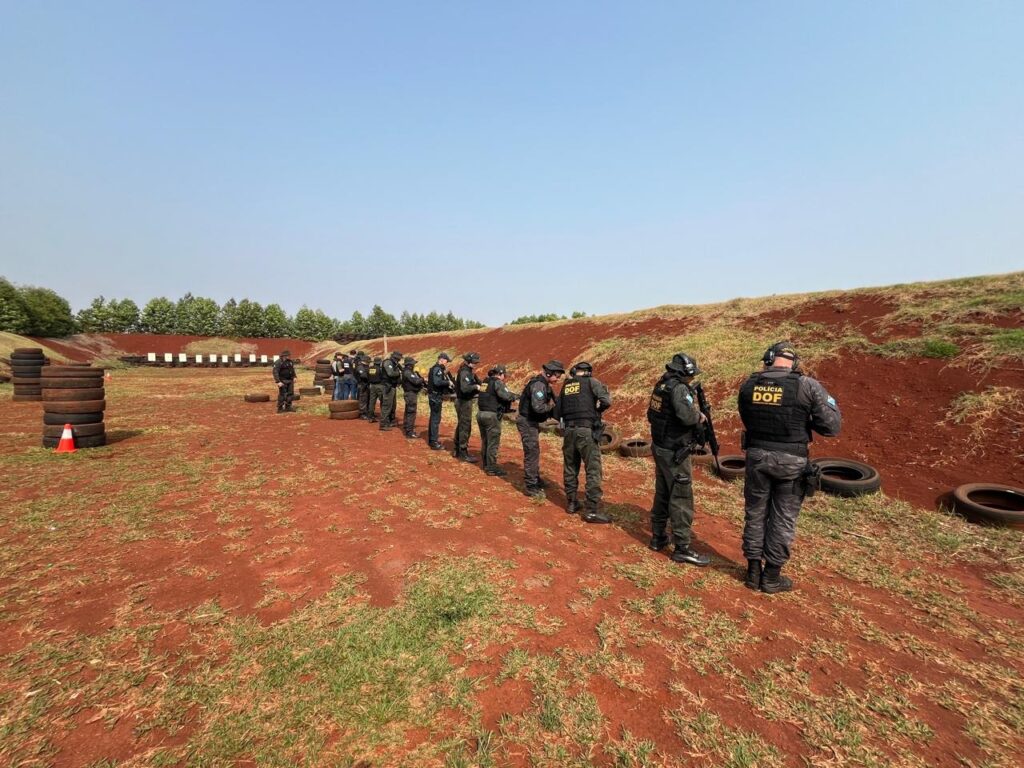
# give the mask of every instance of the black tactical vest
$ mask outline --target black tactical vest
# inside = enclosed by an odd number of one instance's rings
[[[499,380],[494,377],[489,377],[481,383],[478,399],[478,409],[482,412],[497,412],[503,405],[495,392],[496,384]]]
[[[368,370],[369,366],[364,362],[356,362],[355,369],[357,379],[362,383],[368,383]]]
[[[459,401],[471,400],[477,396],[477,392],[475,390],[467,395],[462,392],[462,383],[464,379],[464,374],[468,374],[468,380],[473,383],[479,383],[478,379],[473,371],[467,364],[463,364],[459,369],[456,378],[456,395]]]
[[[422,377],[416,372],[412,366],[408,366],[403,369],[402,380],[402,387],[404,392],[409,392],[418,393],[422,388],[424,383]]]
[[[353,364],[351,358],[347,357],[344,357],[341,362],[342,375],[348,375],[353,373]]]
[[[565,381],[560,396],[560,415],[567,426],[575,425],[591,426],[601,418],[596,407],[596,398],[593,392],[591,377],[586,376],[572,377]]]
[[[787,452],[802,456],[807,456],[807,444],[811,439],[809,406],[797,403],[801,374],[792,372],[783,377],[766,376],[764,372],[756,372],[741,386],[738,399],[739,412],[746,431],[746,446]]]
[[[280,361],[280,366],[278,370],[279,376],[282,381],[290,381],[295,379],[295,373],[294,364],[292,360],[289,359]]]
[[[401,379],[401,369],[397,363],[391,358],[389,358],[381,364],[384,382],[395,386]]]
[[[378,384],[382,383],[382,374],[381,365],[377,361],[368,366],[368,382],[371,384]]]
[[[435,394],[444,394],[450,391],[448,384],[447,373],[444,367],[438,363],[431,367],[428,373],[428,392]]]
[[[524,388],[519,408],[520,414],[530,420],[535,422],[544,421],[553,417],[553,412],[550,411],[542,413],[538,412],[533,409],[533,396],[532,387],[535,382],[539,382],[543,387],[549,398],[553,397],[553,391],[543,375],[538,375],[529,380]]]
[[[693,440],[696,431],[695,426],[685,425],[675,412],[672,402],[672,393],[676,386],[686,386],[678,377],[664,376],[654,387],[649,403],[647,418],[651,425],[652,439],[655,446],[669,450],[677,450],[685,446]]]

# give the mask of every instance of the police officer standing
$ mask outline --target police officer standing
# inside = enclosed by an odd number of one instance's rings
[[[423,378],[414,368],[416,361],[413,357],[404,357],[402,376],[402,386],[405,402],[403,424],[405,437],[411,439],[419,436],[415,431],[415,426],[419,393],[424,387],[426,383]]]
[[[477,421],[480,432],[483,450],[485,474],[493,476],[504,476],[508,473],[499,467],[497,462],[502,426],[502,415],[510,410],[518,395],[507,388],[505,381],[507,374],[505,366],[498,365],[489,370],[487,379],[481,383],[479,388]]]
[[[528,496],[544,498],[543,483],[540,476],[540,454],[539,431],[540,424],[550,418],[557,418],[557,400],[552,386],[566,371],[559,360],[552,360],[542,366],[542,371],[529,380],[524,388],[520,401],[519,414],[516,423],[522,441],[524,457],[524,491]]]
[[[477,458],[468,454],[468,444],[471,433],[473,402],[477,396],[481,382],[474,372],[474,366],[480,362],[480,355],[475,352],[470,352],[463,355],[464,364],[459,368],[456,377],[456,402],[457,424],[455,436],[455,450],[454,455],[456,459],[468,462],[476,462]]]
[[[573,366],[571,376],[565,381],[558,399],[558,410],[564,428],[563,447],[564,470],[563,475],[567,504],[566,511],[571,514],[578,512],[580,507],[578,500],[578,479],[581,462],[585,465],[586,486],[584,511],[581,516],[587,523],[610,523],[612,518],[599,510],[602,496],[602,460],[599,442],[603,425],[601,414],[611,406],[611,396],[606,386],[592,376],[592,364],[582,361]]]
[[[811,475],[807,449],[814,430],[824,436],[837,436],[841,428],[841,415],[836,402],[819,382],[798,370],[799,358],[791,342],[781,341],[766,350],[763,359],[764,369],[753,373],[739,390],[738,404],[745,431],[746,466],[744,487],[745,511],[743,550],[748,563],[745,586],[770,594],[792,590],[792,580],[779,572],[789,559],[807,481]]]
[[[694,508],[690,454],[702,441],[702,434],[698,427],[704,419],[689,383],[701,372],[695,360],[685,353],[675,354],[666,367],[666,372],[655,386],[650,399],[647,416],[651,427],[653,456],[655,464],[655,496],[651,513],[652,537],[648,547],[658,552],[670,542],[665,529],[670,520],[675,547],[671,557],[673,561],[702,567],[710,564],[710,558],[691,549]]]
[[[333,360],[331,364],[332,376],[334,380],[334,385],[332,393],[332,400],[337,400],[341,399],[342,382],[341,381],[343,373],[343,353],[339,351],[334,354]]]
[[[402,380],[402,369],[400,363],[402,356],[401,352],[395,351],[382,363],[382,396],[380,430],[386,432],[394,426],[396,414],[396,391]]]
[[[272,370],[273,378],[278,388],[277,413],[292,412],[297,411],[292,405],[294,394],[294,381],[296,376],[293,362],[290,358],[290,350],[283,350],[280,354],[279,358],[274,364]]]
[[[452,392],[454,386],[447,370],[447,365],[451,359],[447,352],[442,352],[438,355],[437,362],[429,369],[427,380],[428,400],[430,412],[428,434],[428,442],[430,449],[442,451],[443,447],[439,441],[439,427],[441,419],[443,396]]]
[[[357,350],[352,350],[349,354],[343,356],[341,364],[341,386],[340,399],[346,400],[355,399],[356,395],[356,390],[355,367]]]
[[[360,352],[357,357],[355,368],[356,383],[357,389],[357,396],[359,407],[360,419],[365,420],[370,420],[369,407],[369,357],[364,353]]]
[[[376,412],[378,401],[383,407],[383,375],[381,357],[374,357],[368,368],[369,395],[368,408],[369,421],[372,423],[377,422]],[[381,409],[381,421],[385,421],[386,415],[382,406]]]

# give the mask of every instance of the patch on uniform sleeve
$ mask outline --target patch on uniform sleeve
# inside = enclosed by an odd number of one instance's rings
[[[542,390],[534,390],[533,396],[538,399],[542,400],[546,399],[546,393]]]
[[[828,396],[827,399],[828,405],[836,409],[837,405],[835,398],[831,396]]]
[[[687,400],[690,405],[693,405],[694,400],[692,395],[688,394],[687,393],[686,398]]]

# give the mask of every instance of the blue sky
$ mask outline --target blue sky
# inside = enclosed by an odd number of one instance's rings
[[[1010,271],[1024,267],[1024,2],[432,3],[0,2],[0,273],[17,282],[51,286],[80,308],[97,294],[137,299],[192,294],[280,303],[291,313],[304,303],[343,318],[379,303],[391,312],[438,309],[496,324],[530,312],[621,312],[650,306]]]

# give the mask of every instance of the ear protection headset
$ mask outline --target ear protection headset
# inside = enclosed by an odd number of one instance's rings
[[[769,366],[773,365],[777,357],[782,356],[793,360],[793,367],[797,368],[799,357],[789,344],[785,342],[780,342],[773,345],[766,350],[763,356],[762,360],[765,366]]]

